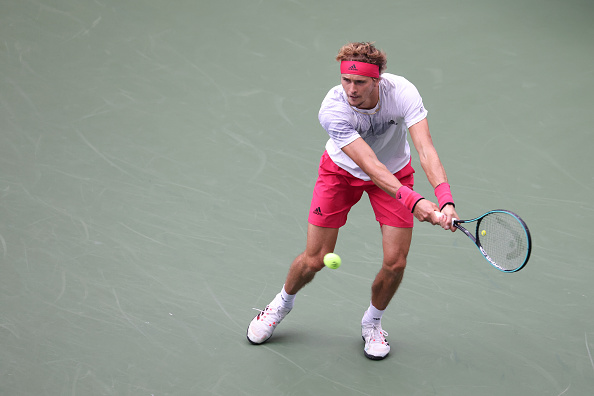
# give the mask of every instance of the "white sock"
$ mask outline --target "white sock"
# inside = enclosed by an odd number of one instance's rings
[[[286,292],[284,284],[280,294],[281,298],[282,304],[285,308],[293,308],[294,302],[294,300],[296,296],[296,294],[291,295]]]
[[[372,303],[371,302],[369,307],[365,313],[362,319],[362,324],[369,323],[371,323],[380,324],[382,316],[385,310],[379,310],[374,307]]]

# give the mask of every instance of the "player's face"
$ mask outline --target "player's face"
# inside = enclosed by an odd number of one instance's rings
[[[347,95],[349,103],[351,106],[363,109],[372,109],[378,104],[379,94],[378,88],[379,84],[379,79],[375,79],[370,77],[357,75],[345,74],[341,74],[341,83]]]

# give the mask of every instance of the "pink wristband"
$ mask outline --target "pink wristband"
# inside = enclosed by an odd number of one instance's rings
[[[401,186],[396,193],[396,199],[403,205],[412,212],[413,212],[416,205],[420,200],[425,199],[420,194],[405,186]]]
[[[450,185],[446,182],[440,184],[435,188],[434,192],[437,199],[440,210],[442,210],[448,204],[455,206],[451,192]]]

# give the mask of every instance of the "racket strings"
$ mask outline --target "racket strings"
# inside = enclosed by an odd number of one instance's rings
[[[490,256],[497,266],[506,271],[512,271],[522,266],[527,257],[529,246],[529,242],[525,228],[518,219],[511,215],[506,213],[495,212],[487,215],[478,222],[476,235],[486,253]]]

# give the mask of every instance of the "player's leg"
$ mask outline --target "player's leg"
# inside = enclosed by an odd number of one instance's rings
[[[315,274],[324,267],[323,260],[324,255],[334,251],[337,239],[339,229],[322,227],[308,224],[307,239],[306,247],[305,251],[295,258],[289,270],[285,284],[285,290],[289,295],[294,295],[314,278]]]
[[[407,258],[412,238],[412,228],[399,228],[383,225],[382,228],[382,243],[384,255],[381,269],[378,273],[372,285],[372,304],[379,310],[385,310],[398,288],[402,280],[407,261]]]
[[[372,305],[379,311],[384,311],[401,283],[412,238],[412,231],[414,224],[414,217],[407,208],[399,204],[385,192],[373,185],[367,190],[377,221],[381,224],[383,255],[382,266],[372,285]],[[412,188],[414,183],[413,169],[409,165],[396,175],[402,184]]]
[[[315,274],[323,268],[323,258],[325,254],[333,251],[335,246],[338,234],[338,229],[346,223],[348,213],[353,205],[358,202],[363,193],[363,189],[352,185],[353,178],[343,174],[325,152],[320,162],[319,175],[314,188],[308,220],[307,242],[305,251],[295,258],[290,267],[285,284],[280,292],[270,304],[253,319],[248,328],[247,335],[249,341],[255,344],[261,344],[270,338],[277,325],[291,311],[296,293],[314,278]]]
[[[412,228],[399,228],[382,225],[382,240],[384,255],[382,266],[372,285],[371,303],[364,315],[362,321],[362,337],[365,342],[364,349],[365,356],[374,360],[380,360],[386,357],[390,351],[390,346],[386,338],[388,334],[381,326],[382,315],[401,283],[406,265],[406,261],[412,237]]]
[[[307,240],[305,251],[295,258],[292,263],[283,289],[265,309],[251,321],[247,331],[247,338],[253,344],[261,344],[269,339],[277,326],[292,309],[295,296],[305,285],[312,281],[316,273],[324,267],[324,255],[333,251],[338,237],[338,228],[326,228],[309,224],[307,230]]]
[[[372,187],[367,190],[377,219],[381,226],[382,234],[383,258],[382,265],[372,285],[371,301],[369,307],[365,312],[361,322],[362,328],[362,336],[365,342],[364,351],[368,358],[377,360],[382,359],[390,352],[390,345],[385,338],[388,334],[382,329],[381,322],[382,315],[398,288],[402,280],[412,237],[412,228],[415,220],[409,210],[405,208],[383,191],[376,187]],[[395,175],[400,180],[402,184],[412,188],[414,181],[413,170],[410,166],[402,170],[400,174]]]
[[[334,251],[337,239],[339,228],[346,224],[348,214],[350,210],[361,198],[365,189],[360,180],[355,178],[334,164],[326,152],[321,159],[318,176],[313,193],[308,220],[308,226],[306,248],[304,252],[295,258],[287,276],[284,289],[289,295],[294,295],[314,278],[315,274],[324,267],[323,260],[324,255]]]
[[[338,228],[326,228],[309,224],[308,227],[306,247],[305,251],[295,258],[290,267],[283,289],[265,309],[251,321],[247,331],[247,338],[253,344],[261,344],[269,339],[277,326],[291,310],[296,293],[314,278],[315,274],[323,268],[323,258],[325,254],[333,251],[335,246],[338,234]]]

